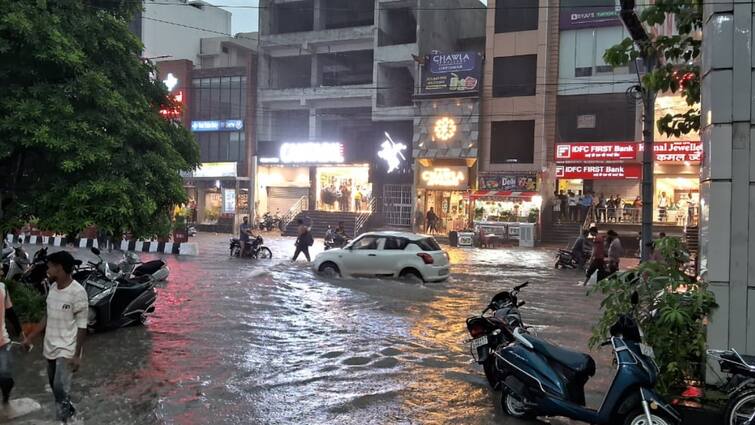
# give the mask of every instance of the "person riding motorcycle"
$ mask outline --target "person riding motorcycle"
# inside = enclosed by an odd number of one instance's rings
[[[243,217],[243,222],[240,226],[240,234],[239,239],[242,246],[241,257],[248,255],[249,251],[252,247],[252,245],[249,240],[257,236],[253,234],[251,225],[249,224],[249,220],[248,216]]]
[[[325,234],[324,241],[327,244],[333,244],[335,240],[336,236],[336,231],[330,226],[332,225],[328,225],[327,229]]]
[[[334,233],[335,233],[334,238],[333,237],[334,244],[338,245],[343,246],[348,239],[348,235],[347,237],[345,230],[343,221],[339,221]]]

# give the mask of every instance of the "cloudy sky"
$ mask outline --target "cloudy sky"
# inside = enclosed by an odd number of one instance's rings
[[[206,0],[210,3],[220,6],[232,13],[232,33],[235,34],[239,32],[250,32],[257,31],[258,25],[258,0]]]

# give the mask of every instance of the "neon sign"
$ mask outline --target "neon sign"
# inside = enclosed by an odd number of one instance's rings
[[[398,169],[402,160],[406,159],[401,151],[407,150],[407,146],[401,143],[395,143],[387,132],[385,132],[386,140],[381,145],[381,149],[378,153],[378,156],[387,162],[388,168],[387,172],[390,173]]]
[[[280,148],[279,156],[281,163],[344,163],[344,152],[342,143],[328,142],[304,142],[302,143],[283,143]]]
[[[456,133],[457,128],[456,124],[453,119],[447,117],[444,117],[437,119],[434,125],[434,133],[435,137],[442,141],[446,141],[453,137]]]
[[[163,108],[159,112],[164,118],[171,119],[179,119],[183,112],[183,104],[184,100],[183,95],[184,95],[182,90],[180,90],[170,97],[175,106]]]
[[[172,92],[175,87],[178,83],[179,81],[172,73],[168,73],[165,80],[163,80],[163,82],[166,86],[167,87],[169,92]]]

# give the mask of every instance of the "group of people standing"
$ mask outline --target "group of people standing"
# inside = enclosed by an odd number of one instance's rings
[[[566,191],[562,190],[554,192],[553,209],[552,208],[554,221],[567,222],[584,222],[591,208],[595,207],[596,217],[596,222],[620,222],[624,219],[627,208],[633,214],[641,209],[642,203],[639,196],[631,203],[625,202],[619,194],[606,196],[602,192],[597,196],[592,192],[585,192],[579,191],[576,193],[570,190]]]
[[[618,234],[613,230],[609,230],[604,236],[600,234],[597,227],[593,227],[588,230],[583,231],[574,244],[572,248],[572,256],[576,259],[579,268],[586,271],[586,277],[582,285],[586,285],[593,274],[597,273],[597,280],[601,280],[619,270],[620,260],[624,254],[624,250]]]

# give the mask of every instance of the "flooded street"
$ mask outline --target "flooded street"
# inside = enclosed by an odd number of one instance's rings
[[[554,270],[551,251],[516,249],[489,250],[451,249],[452,275],[446,283],[421,285],[370,279],[322,279],[304,261],[292,265],[293,239],[266,238],[275,258],[269,261],[229,259],[226,236],[199,235],[200,257],[165,257],[172,271],[168,282],[159,289],[157,310],[146,328],[131,328],[88,337],[81,371],[75,376],[74,400],[86,424],[453,424],[522,424],[502,415],[497,394],[489,389],[482,372],[469,355],[465,319],[480,312],[494,293],[528,280],[531,284],[519,296],[528,303],[521,309],[524,321],[536,327],[540,335],[573,349],[585,350],[600,299],[586,297],[584,288],[575,286],[580,277],[576,272]],[[46,376],[39,346],[30,354],[18,355],[15,397],[31,397],[43,403],[44,410],[12,423],[47,423],[52,417],[52,395],[46,388]],[[598,363],[598,375],[588,383],[588,404],[597,407],[613,373],[609,350],[592,354]],[[77,258],[86,259],[83,250],[75,250]],[[143,261],[155,257],[144,253]],[[551,418],[551,423],[569,423]]]

